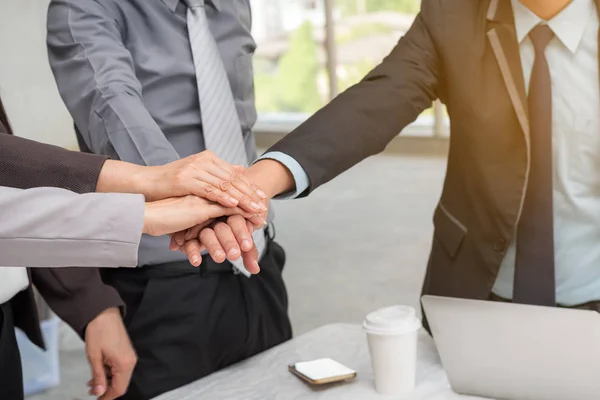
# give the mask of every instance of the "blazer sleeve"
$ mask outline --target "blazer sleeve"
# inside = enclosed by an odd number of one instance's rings
[[[440,60],[432,36],[432,11],[436,10],[435,0],[423,0],[421,11],[411,27],[381,64],[372,71],[360,82],[343,93],[266,152],[279,152],[289,155],[299,163],[309,176],[310,184],[304,195],[330,180],[364,159],[379,152],[424,110],[430,107],[437,94],[440,66]]]
[[[5,134],[0,134],[0,186],[4,186],[25,189],[44,186],[64,188],[78,193],[95,192],[98,178],[101,170],[107,157],[71,151],[58,147],[26,139]]]
[[[93,193],[89,194],[76,194],[66,190],[54,188],[19,189],[0,187],[0,265],[9,266],[40,267],[94,266],[113,267],[135,267],[137,263],[137,253],[143,226],[145,201],[143,195]]]

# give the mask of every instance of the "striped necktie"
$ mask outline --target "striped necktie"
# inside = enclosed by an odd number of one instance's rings
[[[187,14],[187,20],[188,32],[195,70],[202,118],[202,122],[205,145],[206,149],[213,151],[218,157],[230,164],[248,166],[248,158],[232,91],[222,59],[215,40],[210,30],[205,8],[205,0],[184,0],[188,7]],[[260,255],[264,251],[266,244],[264,228],[255,232],[253,236]],[[241,259],[232,262],[238,270],[248,276],[249,274],[244,267]]]

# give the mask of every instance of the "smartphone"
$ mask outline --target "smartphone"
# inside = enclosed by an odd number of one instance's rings
[[[357,372],[329,358],[324,358],[310,361],[299,362],[295,364],[289,365],[289,371],[311,385],[320,385],[353,380],[357,376]]]

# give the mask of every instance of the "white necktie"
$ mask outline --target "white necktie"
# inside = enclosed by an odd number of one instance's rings
[[[188,32],[195,70],[202,117],[204,139],[206,148],[214,152],[218,157],[231,164],[248,166],[248,159],[239,119],[230,85],[222,59],[216,43],[210,30],[205,10],[205,0],[185,0],[188,6],[187,17]],[[264,229],[255,232],[253,237],[260,254],[262,255],[266,245]],[[232,262],[238,270],[248,276],[250,275],[244,267],[241,259]]]

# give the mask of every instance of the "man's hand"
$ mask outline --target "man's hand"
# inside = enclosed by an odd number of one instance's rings
[[[186,254],[192,265],[198,266],[201,259],[201,253],[206,249],[215,262],[221,263],[228,259],[234,261],[242,257],[245,267],[250,273],[255,274],[261,272],[258,263],[258,251],[255,246],[252,237],[252,233],[257,227],[240,215],[234,215],[216,222],[207,227],[196,227],[185,232],[181,232],[177,236],[185,239],[172,238],[170,248],[174,251],[180,251]]]
[[[87,327],[85,332],[86,354],[91,367],[92,377],[89,383],[91,395],[98,396],[100,400],[113,400],[123,395],[127,390],[137,358],[123,324],[119,309],[113,308],[100,313]]]
[[[262,201],[267,195],[243,175],[243,167],[230,165],[220,159],[210,151],[205,151],[162,166],[140,166],[120,161],[108,160],[101,171],[97,186],[97,192],[141,193],[145,195],[147,201],[153,201],[189,195],[195,195],[218,203],[226,207],[238,207],[252,213],[258,213],[266,211]]]
[[[239,216],[231,216],[225,221],[221,221],[213,225],[205,227],[196,227],[186,232],[181,232],[173,236],[170,247],[171,250],[184,252],[190,260],[197,260],[201,252],[206,249],[216,262],[222,262],[226,259],[236,260],[241,256],[248,271],[252,273],[257,273],[261,270],[258,265],[258,252],[252,241],[251,233],[262,226],[253,226]],[[271,198],[279,194],[292,190],[294,186],[294,180],[289,170],[279,162],[272,160],[261,160],[246,170],[245,175],[248,180],[256,183],[265,190],[264,205],[268,206]],[[267,212],[263,214],[265,219]]]

